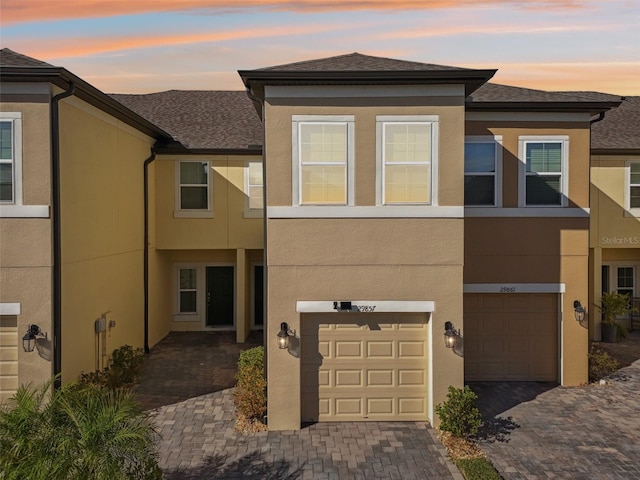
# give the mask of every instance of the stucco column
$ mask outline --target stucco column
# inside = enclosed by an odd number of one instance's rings
[[[592,272],[593,276],[592,282],[593,286],[591,303],[588,307],[589,317],[589,326],[592,340],[601,341],[601,316],[594,305],[598,303],[602,295],[603,288],[602,283],[602,247],[594,247],[592,260],[593,264]]]
[[[236,282],[235,286],[236,296],[235,312],[236,310],[236,339],[237,343],[245,343],[249,332],[249,321],[246,306],[247,266],[246,249],[236,249]]]

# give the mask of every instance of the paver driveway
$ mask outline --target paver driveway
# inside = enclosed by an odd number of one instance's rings
[[[507,409],[494,418],[484,430],[484,437],[481,444],[500,473],[506,480],[563,478],[575,480],[618,479],[640,479],[640,360],[623,369],[611,377],[608,384],[576,387],[557,387],[550,389],[542,384],[539,388],[541,392],[533,399]],[[471,384],[481,399],[498,395],[501,385]],[[515,389],[512,383],[508,388]]]
[[[323,423],[310,426],[299,431],[265,432],[244,436],[233,430],[234,422],[232,390],[227,389],[171,405],[164,406],[154,411],[156,423],[161,432],[160,455],[165,478],[173,480],[184,479],[315,479],[319,480],[340,479],[388,479],[407,480],[430,479],[462,479],[461,473],[447,460],[445,450],[436,438],[434,430],[424,423],[412,422]]]

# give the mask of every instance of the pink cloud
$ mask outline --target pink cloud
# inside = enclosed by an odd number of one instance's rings
[[[429,0],[268,0],[244,0],[240,3],[235,0],[155,0],[151,1],[117,0],[2,0],[2,16],[0,23],[4,25],[37,21],[56,20],[72,18],[93,18],[159,12],[187,11],[200,9],[215,10],[246,10],[254,8],[261,8],[272,10],[307,12],[365,10],[418,10],[456,8],[467,6],[496,5],[512,5],[524,8],[551,8],[556,9],[579,8],[594,0]]]

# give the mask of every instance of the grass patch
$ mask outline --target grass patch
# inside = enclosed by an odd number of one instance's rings
[[[490,462],[485,458],[468,458],[464,459],[459,459],[454,462],[464,476],[466,480],[500,480],[501,478]]]

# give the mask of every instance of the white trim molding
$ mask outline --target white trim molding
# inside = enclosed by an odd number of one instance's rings
[[[8,303],[2,302],[0,305],[0,315],[21,315],[21,302]]]
[[[631,180],[631,165],[640,165],[640,159],[633,159],[625,162],[625,172],[624,197],[625,217],[640,217],[640,207],[632,208],[630,204],[631,202],[631,189],[632,185]],[[638,186],[637,184],[633,184],[633,186]]]
[[[213,201],[213,166],[212,161],[190,158],[188,159],[180,159],[174,160],[175,164],[175,170],[174,185],[175,189],[174,200],[174,218],[214,218]],[[207,180],[207,184],[183,184],[188,187],[193,187],[206,188],[207,192],[207,207],[202,209],[183,209],[181,203],[181,186],[182,188],[180,166],[183,163],[199,163],[206,166]]]
[[[339,313],[364,312],[403,313],[429,313],[435,311],[435,301],[398,301],[376,300],[351,300],[351,310],[347,311],[336,309],[334,305],[335,301],[296,301],[296,312],[301,313]],[[345,300],[337,300],[338,303]]]
[[[465,209],[461,206],[446,206],[386,205],[384,206],[272,206],[267,207],[267,218],[273,218],[464,218]]]
[[[465,207],[464,212],[465,217],[538,217],[542,218],[547,217],[572,218],[588,218],[590,215],[590,208],[569,208],[547,207],[531,207],[509,208],[483,207]]]
[[[464,284],[463,289],[463,293],[504,293],[508,294],[517,293],[565,293],[565,283],[508,283],[492,283]]]
[[[522,135],[518,137],[518,156],[519,164],[518,187],[518,206],[522,208],[563,208],[568,205],[569,189],[569,135]],[[526,180],[527,176],[526,163],[526,147],[528,143],[552,143],[561,144],[561,153],[560,190],[560,203],[556,205],[527,205],[526,200]]]
[[[0,218],[50,218],[50,207],[47,205],[22,205],[0,204]]]

